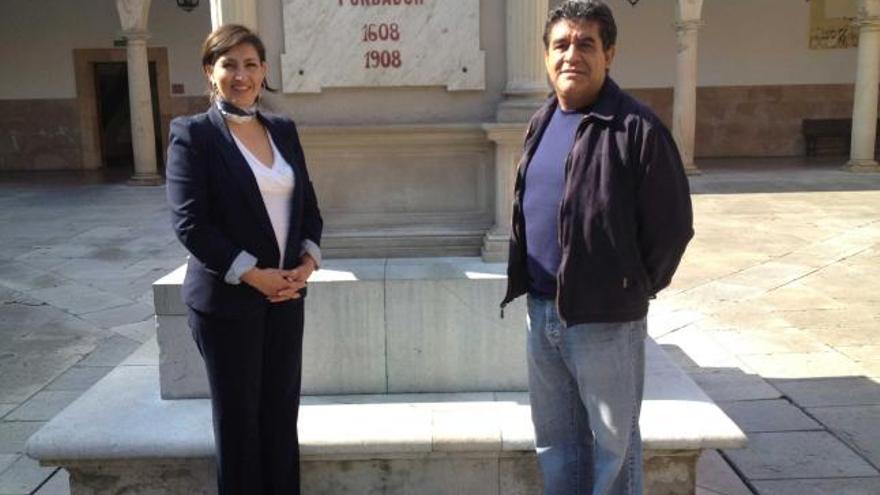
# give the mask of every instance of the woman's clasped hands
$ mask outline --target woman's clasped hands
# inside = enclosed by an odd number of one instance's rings
[[[315,269],[316,265],[310,255],[304,255],[301,264],[296,268],[289,270],[270,268],[252,268],[241,276],[241,280],[265,295],[270,302],[275,303],[298,299],[302,296],[299,291],[305,287],[307,280]]]

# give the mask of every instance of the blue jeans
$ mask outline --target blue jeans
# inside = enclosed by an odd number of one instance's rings
[[[530,398],[538,461],[543,475],[545,495],[642,495],[642,446],[638,423],[644,383],[644,343],[647,327],[645,319],[630,322],[581,324],[567,327],[560,321],[554,301],[528,296],[528,335],[527,348]]]

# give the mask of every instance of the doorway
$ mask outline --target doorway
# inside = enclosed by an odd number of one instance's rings
[[[94,74],[102,167],[112,169],[134,170],[134,160],[132,148],[132,141],[127,64],[123,62],[102,62],[94,64]],[[155,62],[150,62],[149,67],[150,86],[151,90],[157,164],[161,170],[163,165],[161,135],[156,82],[156,71]]]
[[[127,56],[126,49],[73,49],[78,105],[79,109],[83,164],[84,168],[116,170],[126,173],[133,171],[133,154],[131,146],[131,123],[128,93]],[[160,47],[148,47],[149,73],[153,110],[157,165],[160,175],[164,168],[164,151],[167,145],[167,133],[172,114],[172,106],[167,49]]]

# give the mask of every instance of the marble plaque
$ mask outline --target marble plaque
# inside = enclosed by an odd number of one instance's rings
[[[479,0],[283,0],[283,16],[285,47],[282,56],[282,85],[284,93],[318,93],[324,88],[341,87],[443,86],[451,91],[485,89],[485,53],[480,49],[479,28]]]

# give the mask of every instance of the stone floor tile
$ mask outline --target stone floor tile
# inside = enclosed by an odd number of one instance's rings
[[[159,350],[157,338],[154,337],[141,345],[122,362],[121,365],[130,366],[158,366],[159,362]]]
[[[18,404],[12,403],[3,403],[1,404],[0,405],[0,418],[2,418],[8,413],[17,407],[18,407]]]
[[[778,313],[794,326],[807,332],[826,343],[833,346],[869,345],[876,343],[876,337],[873,336],[880,324],[876,318],[877,309],[873,310],[875,314],[855,309],[850,300],[847,304],[842,308],[821,310],[807,309],[782,312]]]
[[[68,282],[65,278],[51,272],[20,263],[9,261],[0,261],[0,285],[25,292],[38,289],[44,289],[61,285]]]
[[[82,391],[41,391],[29,399],[16,409],[3,418],[7,421],[47,421],[53,417],[78,397]]]
[[[0,474],[7,470],[22,454],[0,454]]]
[[[28,438],[34,433],[42,427],[45,422],[14,422],[4,420],[0,422],[0,454],[19,454],[24,452],[24,447]]]
[[[704,330],[697,325],[691,325],[665,335],[656,341],[668,352],[671,352],[676,358],[677,363],[687,370],[707,368],[746,368],[745,364],[711,337],[711,332]]]
[[[0,355],[5,356],[0,361],[0,403],[22,403],[80,360],[94,349],[93,339],[81,339],[73,342],[41,341],[13,342],[11,346],[5,348],[0,343]]]
[[[744,372],[738,369],[722,369],[689,371],[690,377],[713,399],[717,401],[735,401],[744,400],[775,399],[781,397],[780,392],[770,385],[760,376]]]
[[[755,481],[754,485],[758,491],[759,495],[880,495],[880,477],[871,477],[869,478],[808,479],[781,480],[769,481]]]
[[[727,350],[735,355],[754,354],[801,353],[826,352],[833,350],[813,336],[794,328],[775,328],[771,331],[763,330],[751,330],[745,331],[739,329],[733,330],[711,332],[711,337]]]
[[[770,380],[771,384],[787,396],[800,407],[869,405],[880,404],[880,384],[868,377],[862,376],[818,378],[789,380],[781,379]]]
[[[717,403],[745,433],[813,430],[823,430],[822,426],[811,418],[798,408],[785,399],[777,399],[773,400],[760,400],[724,402]]]
[[[877,360],[865,361],[859,361],[860,368],[861,367],[864,369],[868,376],[873,377],[877,377],[877,382],[880,382],[880,359]]]
[[[854,361],[835,351],[827,352],[758,354],[737,356],[750,368],[765,378],[783,378],[787,379],[832,377],[839,376],[857,376],[865,374],[864,370]]]
[[[808,279],[786,285],[770,292],[760,299],[764,302],[771,304],[775,311],[783,311],[798,310],[805,307],[811,308],[811,310],[826,310],[837,309],[846,307],[846,305],[833,297],[821,287],[813,287],[809,286],[810,280]]]
[[[880,405],[870,406],[821,407],[806,410],[826,426],[840,438],[868,459],[875,467],[880,468]]]
[[[39,488],[33,495],[70,495],[69,474],[65,469],[60,469]]]
[[[751,492],[723,457],[716,450],[709,450],[703,452],[698,461],[696,471],[696,480],[698,491],[702,490],[707,494],[736,495],[751,495]]]
[[[111,308],[88,313],[79,314],[79,317],[93,323],[102,328],[111,328],[141,322],[152,317],[154,310],[152,305],[147,305],[136,302],[130,302],[130,303]]]
[[[880,365],[880,345],[875,344],[873,345],[847,346],[836,346],[835,349],[850,358],[855,360],[864,367],[871,365]],[[880,329],[880,322],[878,322],[878,329]]]
[[[131,301],[113,295],[84,285],[69,282],[55,287],[30,291],[28,294],[35,298],[76,315],[99,311],[130,304]]]
[[[101,367],[110,366],[116,366],[138,348],[141,344],[133,339],[120,335],[112,335],[99,342],[95,350],[78,363],[79,366],[97,366]]]
[[[26,456],[21,456],[4,472],[0,476],[0,495],[25,495],[30,494],[35,490],[59,468],[53,467],[41,467],[38,462]]]
[[[880,476],[878,471],[838,439],[826,432],[784,432],[780,433],[750,433],[748,446],[744,449],[724,450],[725,454],[749,480],[846,477],[873,476]]]
[[[82,392],[88,389],[113,369],[113,367],[107,366],[73,366],[50,383],[43,391],[78,391]]]
[[[126,324],[110,328],[111,332],[124,336],[141,343],[146,342],[156,336],[157,323],[155,318],[152,313],[147,319],[133,323]]]
[[[769,261],[736,273],[725,278],[725,282],[751,286],[769,290],[784,286],[803,277],[816,269],[808,265],[787,263],[776,261]]]

